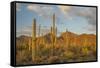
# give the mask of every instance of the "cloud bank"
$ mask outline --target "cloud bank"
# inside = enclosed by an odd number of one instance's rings
[[[63,7],[60,7],[60,10],[65,14],[69,16],[67,17],[72,17],[77,16],[84,17],[88,22],[89,27],[86,28],[90,31],[94,31],[95,33],[96,29],[96,8],[94,7],[79,7],[73,6],[69,6],[69,8],[64,6],[65,7],[61,6]]]

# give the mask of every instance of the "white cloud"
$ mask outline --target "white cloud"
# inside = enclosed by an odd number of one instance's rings
[[[36,13],[40,16],[47,18],[49,17],[54,13],[53,8],[51,5],[43,5],[37,4],[39,5],[35,4],[29,4],[31,5],[27,5],[27,9],[30,11],[32,11]]]
[[[16,3],[16,11],[21,11],[21,7],[20,9],[21,5],[20,3]]]
[[[88,21],[88,26],[90,26],[86,28],[90,31],[94,31],[95,33],[96,29],[96,8],[92,7],[86,7],[72,6],[59,6],[60,10],[65,14],[66,14],[67,17],[66,18],[71,20],[72,18],[76,16],[80,16],[84,18]]]
[[[68,14],[66,13],[70,10],[70,6],[58,6],[58,7],[64,14]]]
[[[80,13],[79,11],[77,15],[84,17],[88,22],[89,27],[87,28],[91,31],[96,31],[96,8],[90,7],[91,8],[87,7],[89,8],[86,7],[86,9],[80,11]]]

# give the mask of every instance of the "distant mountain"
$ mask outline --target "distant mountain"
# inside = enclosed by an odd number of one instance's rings
[[[78,35],[74,33],[70,32],[66,31],[68,32],[64,32],[58,37],[56,37],[56,45],[80,45],[78,46],[86,45],[87,46],[92,45],[96,45],[96,35],[92,34],[84,34]],[[39,44],[43,44],[44,43],[50,45],[52,42],[52,35],[53,34],[49,33],[43,36],[37,37],[36,39],[36,43]],[[31,46],[32,42],[32,37],[21,35],[23,36],[17,37],[17,44],[23,42],[21,43],[26,43],[28,46],[30,44]]]
[[[70,46],[71,45],[96,45],[96,35],[92,34],[84,34],[78,35],[74,33],[70,32],[65,32],[61,34],[63,35],[59,36],[65,41],[63,42],[68,42]]]

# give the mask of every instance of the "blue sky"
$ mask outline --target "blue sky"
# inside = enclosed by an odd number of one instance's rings
[[[16,22],[17,36],[24,35],[26,35],[31,36],[32,30],[32,23],[33,19],[36,19],[37,27],[37,33],[38,31],[38,26],[41,25],[41,33],[47,34],[46,33],[50,32],[50,28],[52,25],[52,17],[54,13],[55,15],[56,23],[57,31],[58,29],[58,34],[59,36],[61,32],[65,32],[67,28],[69,30],[67,31],[75,32],[73,33],[80,34],[84,33],[89,34],[96,34],[96,8],[94,7],[85,7],[71,6],[51,5],[35,4],[18,3],[17,3],[16,6],[17,6],[16,9]]]

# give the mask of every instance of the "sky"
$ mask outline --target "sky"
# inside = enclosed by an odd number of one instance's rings
[[[60,32],[65,32],[67,30],[74,33],[79,34],[84,34],[82,33],[91,34],[96,34],[96,7],[89,7],[71,6],[65,5],[67,6],[63,5],[53,5],[41,4],[37,4],[21,3],[16,3],[16,32],[17,37],[23,35],[31,36],[32,34],[32,23],[35,18],[36,20],[37,27],[36,29],[38,34],[39,25],[40,27],[41,25],[41,32],[39,33],[44,34],[51,32],[50,31],[50,29],[52,25],[53,19],[52,20],[53,14],[55,14],[55,21],[57,29],[57,34],[59,35],[62,33]]]

